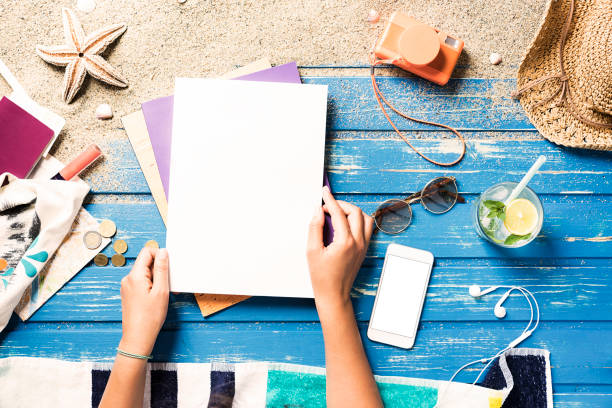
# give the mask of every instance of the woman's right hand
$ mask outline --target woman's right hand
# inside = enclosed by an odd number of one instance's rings
[[[145,247],[140,252],[130,273],[121,280],[122,320],[123,335],[119,347],[123,351],[137,354],[150,355],[159,332],[165,320],[167,312],[169,295],[169,283],[168,279],[169,267],[168,253],[166,249],[154,249]]]
[[[307,256],[315,298],[318,306],[334,304],[345,304],[350,301],[350,291],[358,271],[364,259],[370,240],[374,223],[373,219],[356,206],[343,201],[336,201],[328,188],[324,186],[323,193],[324,207],[318,208],[310,224],[308,241]],[[324,210],[331,215],[334,232],[334,238],[332,243],[325,248],[323,240]]]

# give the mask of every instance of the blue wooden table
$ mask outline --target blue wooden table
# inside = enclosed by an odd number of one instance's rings
[[[380,79],[381,90],[403,110],[459,128],[467,138],[467,155],[459,165],[445,170],[423,161],[394,134],[374,101],[368,77],[309,77],[304,82],[329,85],[329,105],[326,159],[332,187],[338,198],[357,204],[370,214],[381,201],[416,191],[436,175],[455,175],[468,202],[458,205],[445,215],[436,216],[415,205],[413,224],[400,236],[375,235],[353,290],[355,308],[369,359],[376,374],[446,379],[463,363],[493,354],[520,334],[530,315],[523,297],[514,294],[506,304],[509,316],[500,321],[492,314],[498,295],[476,300],[468,295],[468,286],[523,285],[531,289],[540,303],[542,320],[539,329],[521,346],[547,348],[551,355],[556,407],[612,407],[612,157],[611,153],[563,149],[540,138],[517,102],[508,97],[515,84],[514,80],[465,79],[452,81],[444,88],[417,79],[395,78]],[[121,332],[120,279],[128,272],[140,248],[150,238],[165,243],[165,229],[127,139],[107,146],[114,168],[112,188],[95,174],[89,177],[96,203],[86,207],[96,218],[116,220],[118,227],[117,237],[128,241],[128,263],[124,268],[88,266],[24,324],[14,317],[0,339],[0,357],[18,355],[83,360],[112,361]],[[191,362],[264,360],[324,366],[323,337],[312,300],[254,298],[204,320],[191,294],[172,296],[167,320],[153,355],[160,361]],[[386,247],[391,241],[432,251],[436,258],[415,348],[407,351],[368,341],[365,335]],[[525,248],[510,250],[499,249],[477,237],[470,213],[478,194],[490,185],[505,180],[517,181],[540,153],[549,159],[530,185],[542,197],[545,219],[540,236]],[[410,122],[398,121],[415,145],[442,161],[455,157],[458,147],[449,134]],[[470,381],[476,373],[468,370],[459,380]],[[205,260],[199,267],[206,271]]]

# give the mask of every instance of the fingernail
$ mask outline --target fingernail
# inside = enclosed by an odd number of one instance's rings
[[[323,190],[322,188],[323,194],[331,192],[330,191],[328,186],[323,186]]]
[[[168,252],[166,248],[164,248],[159,250],[158,257],[163,260],[164,259],[168,258]]]

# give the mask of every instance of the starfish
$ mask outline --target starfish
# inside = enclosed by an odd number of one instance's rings
[[[87,73],[99,80],[118,87],[128,87],[127,82],[114,67],[107,62],[100,54],[105,51],[107,47],[125,32],[128,27],[124,24],[116,24],[98,30],[86,36],[81,24],[72,10],[62,7],[62,16],[66,45],[56,46],[36,46],[36,54],[50,64],[66,67],[63,83],[64,88],[63,98],[66,103],[70,103],[81,87]]]

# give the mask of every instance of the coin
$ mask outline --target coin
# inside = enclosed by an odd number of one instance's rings
[[[126,252],[128,247],[126,242],[123,240],[119,239],[115,241],[113,245],[113,249],[119,254],[122,254]]]
[[[114,254],[111,259],[111,264],[112,262],[113,266],[118,267],[124,266],[126,262],[126,260],[124,256],[120,254]]]
[[[150,240],[146,242],[144,246],[147,247],[155,249],[158,249],[159,247],[159,245],[157,241],[153,240]]]
[[[96,231],[89,231],[84,234],[83,239],[85,246],[89,249],[93,250],[97,249],[100,245],[102,241],[102,236]]]
[[[94,264],[101,267],[106,266],[108,263],[108,258],[105,254],[99,253],[94,258]]]
[[[98,230],[100,234],[104,237],[110,238],[111,237],[116,234],[116,226],[114,222],[110,220],[103,220],[100,224]]]
[[[8,266],[8,262],[4,258],[0,258],[0,271],[2,271]]]

